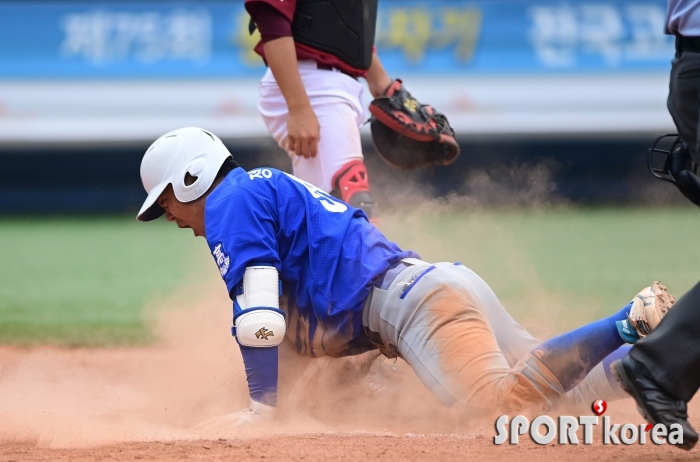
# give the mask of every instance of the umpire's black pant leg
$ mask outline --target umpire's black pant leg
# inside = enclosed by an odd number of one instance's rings
[[[655,379],[667,392],[686,401],[691,399],[700,386],[700,282],[680,298],[655,330],[648,336],[636,343],[630,353],[632,358],[645,364],[649,371]]]
[[[673,119],[681,138],[688,143],[692,153],[696,159],[700,159],[698,144],[700,140],[699,132],[700,104],[700,53],[684,51],[677,53],[672,65],[669,87],[669,93],[667,104],[669,112]]]

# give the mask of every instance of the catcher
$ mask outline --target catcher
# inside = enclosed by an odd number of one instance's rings
[[[361,208],[373,219],[377,216],[376,203],[372,197],[361,147],[360,130],[366,119],[362,98],[363,88],[357,78],[366,78],[371,94],[376,98],[369,107],[372,113],[372,135],[378,152],[389,164],[402,169],[411,169],[433,164],[449,164],[459,155],[459,149],[447,119],[429,106],[420,104],[406,91],[399,79],[392,81],[385,71],[374,48],[377,0],[330,0],[322,2],[307,0],[246,0],[245,7],[251,16],[250,31],[259,30],[262,38],[255,48],[268,67],[259,87],[259,110],[272,136],[291,158],[294,175],[313,184],[352,205]]]
[[[148,195],[136,218],[146,222],[162,216],[206,239],[233,304],[233,331],[243,357],[251,400],[249,409],[215,419],[212,424],[237,425],[271,417],[277,404],[278,347],[284,341],[300,355],[342,357],[378,349],[388,357],[403,358],[432,392],[446,405],[458,405],[473,413],[544,411],[559,403],[590,403],[596,399],[612,400],[624,394],[609,377],[608,363],[626,352],[622,345],[636,340],[659,324],[674,300],[658,282],[646,288],[614,315],[544,342],[536,340],[511,318],[487,284],[478,275],[459,263],[428,263],[386,239],[369,221],[366,214],[298,178],[267,167],[245,171],[236,164],[222,142],[210,132],[197,128],[183,128],[162,136],[149,147],[141,163],[141,178]]]

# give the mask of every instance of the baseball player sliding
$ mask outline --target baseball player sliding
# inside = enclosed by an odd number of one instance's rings
[[[363,87],[357,78],[365,78],[375,100],[370,108],[374,117],[372,131],[379,154],[393,166],[409,169],[429,164],[448,164],[458,156],[459,149],[447,119],[429,106],[418,103],[405,89],[399,79],[392,81],[385,71],[374,49],[377,0],[329,0],[322,2],[307,0],[245,0],[245,6],[251,17],[251,33],[256,28],[261,32],[261,40],[254,49],[269,67],[259,86],[259,110],[272,136],[291,157],[294,175],[356,207],[360,207],[372,218],[377,218],[376,204],[370,192],[369,180],[362,153],[360,128],[366,119],[362,99]],[[405,146],[419,147],[407,153]]]
[[[386,239],[369,221],[366,214],[299,178],[270,168],[241,169],[220,140],[207,130],[190,127],[167,133],[151,144],[141,163],[141,178],[148,195],[137,217],[145,222],[162,216],[206,239],[233,303],[233,332],[242,352],[251,400],[249,409],[215,419],[215,424],[239,425],[272,417],[277,403],[279,345],[284,341],[300,355],[342,357],[378,349],[387,356],[403,358],[431,391],[445,404],[463,406],[466,412],[500,412],[545,411],[560,403],[589,403],[597,399],[613,400],[625,395],[610,378],[609,363],[627,352],[624,343],[632,343],[655,328],[674,300],[658,282],[646,288],[615,314],[544,342],[536,340],[511,318],[488,285],[477,274],[459,263],[428,263]]]

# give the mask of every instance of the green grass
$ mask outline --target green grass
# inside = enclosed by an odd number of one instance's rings
[[[0,343],[23,344],[55,344],[75,346],[105,346],[141,344],[153,339],[144,321],[143,308],[148,301],[176,289],[202,260],[199,255],[206,244],[167,223],[161,222],[145,224],[136,222],[133,218],[83,218],[79,219],[0,219],[0,339]]]
[[[653,279],[661,279],[673,293],[682,294],[700,280],[700,247],[696,237],[700,231],[700,214],[696,208],[649,209],[584,209],[459,211],[430,208],[407,214],[384,215],[380,228],[388,237],[430,261],[459,261],[477,271],[494,289],[513,316],[537,335],[545,336],[568,329],[617,310]],[[87,346],[139,345],[153,340],[143,310],[173,293],[187,281],[195,283],[211,277],[218,277],[203,240],[160,220],[146,225],[129,218],[86,218],[78,219],[0,219],[0,343]]]
[[[700,232],[700,214],[696,207],[663,209],[595,209],[435,212],[426,215],[425,211],[404,217],[393,217],[382,222],[382,230],[404,247],[416,250],[427,261],[460,261],[480,274],[491,286],[512,315],[536,334],[543,336],[569,329],[617,310],[654,279],[662,280],[672,293],[681,295],[700,280],[700,246],[697,237]]]

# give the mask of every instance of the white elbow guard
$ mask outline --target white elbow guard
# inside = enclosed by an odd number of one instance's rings
[[[286,325],[284,316],[279,312],[263,308],[248,310],[238,315],[235,322],[236,337],[240,345],[251,347],[272,347],[281,344],[286,332]]]
[[[246,268],[241,289],[236,297],[236,302],[241,310],[236,316],[234,322],[236,337],[240,345],[248,347],[270,347],[277,346],[282,343],[286,332],[286,324],[284,314],[279,308],[280,285],[278,272],[273,266],[253,266]]]

